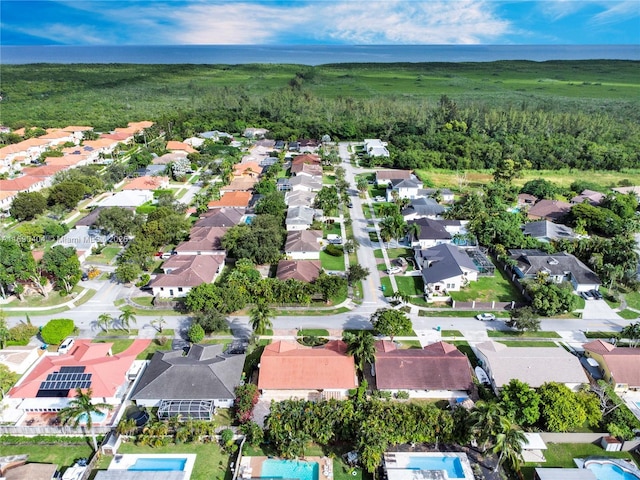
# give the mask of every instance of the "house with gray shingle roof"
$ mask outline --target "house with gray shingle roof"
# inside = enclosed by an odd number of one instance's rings
[[[210,420],[214,412],[214,407],[232,407],[235,397],[235,388],[240,384],[246,355],[224,353],[222,344],[206,345],[193,344],[185,357],[183,350],[156,352],[135,387],[132,396],[138,406],[159,407],[159,414],[172,408],[176,413],[181,405],[185,409],[180,415],[182,419],[192,418]]]
[[[564,240],[573,240],[577,238],[577,236],[571,228],[564,225],[552,223],[547,220],[538,220],[540,221],[531,222],[524,225],[523,230],[524,235],[534,238],[542,242],[548,243],[552,241],[563,239]]]
[[[300,231],[296,231],[288,232],[284,250],[287,257],[297,260],[306,259],[320,259],[320,251],[322,247],[320,242],[323,236],[323,232],[315,230],[302,230]]]
[[[312,192],[301,190],[296,191],[290,191],[285,194],[285,203],[289,208],[296,207],[305,206],[309,207],[309,206],[313,205],[316,196],[316,192]]]
[[[416,178],[411,178],[409,179],[395,179],[390,181],[389,185],[387,185],[386,196],[386,200],[389,202],[393,201],[397,193],[397,198],[407,198],[412,199],[421,197],[420,190],[423,190],[423,183]]]
[[[191,289],[205,283],[212,283],[222,271],[226,255],[222,255],[173,255],[166,261],[162,264],[163,274],[159,274],[151,281],[149,285],[152,289],[154,296],[163,297],[182,297],[187,295]]]
[[[574,256],[565,252],[550,254],[538,249],[513,249],[508,251],[509,255],[516,263],[512,268],[515,274],[521,279],[535,279],[539,273],[548,275],[549,282],[560,283],[564,281],[571,283],[575,291],[580,292],[599,288],[601,281],[597,275],[582,262]]]
[[[415,257],[416,263],[421,269],[424,285],[425,293],[430,294],[439,294],[445,291],[458,291],[467,284],[472,281],[477,281],[479,270],[465,251],[453,245],[447,244],[442,244],[433,247],[416,251]]]
[[[405,221],[414,220],[420,218],[438,218],[446,209],[432,198],[426,197],[422,197],[413,199],[412,199],[409,205],[401,211],[402,216],[404,217]]]
[[[201,216],[194,225],[194,227],[224,227],[228,228],[242,223],[246,209],[234,207],[224,207],[212,210]]]
[[[322,176],[314,175],[299,175],[290,178],[289,181],[290,190],[295,191],[303,191],[316,192],[322,190]]]
[[[287,210],[287,214],[285,222],[287,231],[304,230],[309,229],[315,218],[322,216],[320,211],[307,206],[300,206],[296,207],[292,207]]]

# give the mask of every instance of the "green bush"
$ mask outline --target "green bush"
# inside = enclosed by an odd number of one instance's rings
[[[399,391],[395,393],[397,394],[395,395],[397,399],[409,399],[409,392],[402,390]]]
[[[332,256],[339,257],[343,255],[344,254],[342,246],[335,245],[333,244],[329,244],[325,249],[326,253]]]
[[[52,319],[42,328],[41,335],[44,342],[50,344],[60,344],[63,340],[74,332],[75,325],[72,319]]]
[[[38,327],[33,325],[24,323],[21,323],[9,329],[9,341],[21,345],[26,345],[32,337],[38,333]]]
[[[205,332],[203,328],[198,324],[194,324],[189,328],[188,333],[189,340],[193,343],[197,343],[201,342],[204,338],[205,336]]]

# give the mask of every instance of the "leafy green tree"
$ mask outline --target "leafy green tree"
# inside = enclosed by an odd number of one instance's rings
[[[476,402],[475,408],[471,412],[469,418],[471,425],[471,430],[479,442],[483,444],[483,449],[486,449],[488,445],[492,445],[501,429],[500,421],[504,416],[504,409],[500,403],[493,401],[481,401]]]
[[[356,183],[356,187],[360,193],[364,193],[367,192],[368,188],[368,181],[366,177],[362,176],[357,179]]]
[[[410,335],[412,331],[412,324],[410,319],[402,311],[386,308],[380,308],[370,316],[370,321],[373,326],[374,330],[378,335],[389,336],[393,342],[394,337],[401,335]]]
[[[0,238],[0,275],[0,292],[3,298],[7,297],[8,288],[16,288],[19,280],[28,280],[30,279],[40,281],[35,262],[30,251],[23,250],[15,240],[10,238]],[[46,291],[42,288],[42,293],[46,296]]]
[[[94,451],[97,451],[97,442],[95,433],[93,431],[93,423],[92,414],[103,413],[108,410],[112,410],[113,406],[106,403],[92,403],[92,390],[88,389],[85,393],[78,387],[74,398],[67,403],[69,404],[58,412],[58,417],[65,425],[70,424],[76,428],[80,425],[84,425],[84,429],[91,435]]]
[[[260,199],[256,205],[255,210],[256,214],[267,214],[282,219],[284,219],[287,210],[287,206],[284,199],[284,195],[280,192],[274,191],[270,193],[267,193],[264,197]]]
[[[364,370],[367,364],[371,364],[375,359],[375,339],[369,331],[364,330],[360,330],[355,333],[349,332],[345,332],[343,336],[343,340],[347,345],[347,353],[355,358],[354,360],[360,374],[364,374]]]
[[[509,183],[515,178],[521,177],[523,170],[531,167],[531,163],[527,160],[519,159],[504,158],[498,162],[493,173],[494,180],[497,182],[502,181]]]
[[[510,327],[522,332],[525,331],[538,331],[540,328],[540,320],[533,309],[526,305],[525,307],[510,309],[510,320],[504,323]]]
[[[232,227],[226,232],[221,241],[223,247],[227,252],[230,257],[237,259],[245,258],[258,265],[277,262],[281,256],[280,252],[284,242],[285,234],[284,230],[279,219],[271,215],[262,214],[255,216],[250,226],[244,225],[240,225]]]
[[[276,314],[265,301],[259,301],[254,306],[249,313],[251,325],[255,333],[259,335],[264,334],[268,329],[272,328],[272,320]]]
[[[113,235],[122,239],[127,237],[132,234],[137,226],[136,224],[135,213],[131,210],[119,207],[109,207],[100,211],[96,220],[95,226],[105,233]]]
[[[545,316],[550,316],[569,311],[573,311],[577,305],[578,297],[573,294],[571,285],[567,283],[561,284],[548,283],[544,281],[527,282],[525,287],[532,299],[531,306],[538,314]]]
[[[129,283],[134,281],[141,274],[141,270],[138,264],[131,263],[120,263],[116,268],[114,273],[117,280],[123,283]]]
[[[540,178],[538,179],[530,180],[524,184],[520,191],[527,194],[533,195],[540,199],[554,199],[557,193],[558,193],[558,189],[556,185],[546,180]]]
[[[352,285],[360,281],[365,279],[370,273],[369,268],[363,267],[359,264],[351,264],[347,272],[347,279],[349,284]]]
[[[324,301],[327,302],[343,293],[344,294],[347,284],[347,280],[338,275],[329,275],[323,272],[317,278],[313,283],[313,287],[315,291],[321,294]]]
[[[16,383],[19,378],[19,375],[13,372],[5,365],[0,364],[0,399],[4,399],[5,392],[6,392]]]
[[[189,340],[193,343],[199,343],[204,339],[205,335],[204,329],[198,324],[193,323],[190,327],[188,331],[188,336]]]
[[[549,431],[558,432],[562,432],[573,431],[584,423],[586,419],[586,413],[584,409],[576,400],[576,396],[568,387],[563,384],[553,382],[549,382],[542,385],[538,390],[541,401],[541,417],[545,426]]]
[[[533,425],[538,421],[540,414],[539,406],[540,402],[540,398],[536,391],[527,384],[516,379],[512,379],[508,384],[503,387],[500,393],[500,403],[507,415],[517,424],[523,426],[528,426]]]
[[[122,312],[118,318],[118,321],[121,327],[127,330],[129,334],[131,325],[135,325],[137,322],[135,315],[135,310],[131,305],[126,305],[121,308]]]
[[[0,349],[4,349],[7,341],[10,337],[10,331],[6,319],[6,315],[4,311],[0,310]]]
[[[46,251],[42,259],[42,263],[43,267],[49,274],[53,275],[57,287],[63,289],[68,295],[72,290],[79,281],[82,274],[79,260],[76,254],[76,250],[72,247],[65,247],[58,245]]]
[[[196,313],[193,318],[193,322],[201,326],[207,334],[224,331],[228,328],[227,318],[220,312],[214,308],[210,308]]]
[[[323,210],[326,214],[336,209],[339,202],[338,192],[335,186],[325,186],[317,193],[314,202],[314,207]]]
[[[68,210],[75,208],[78,203],[88,191],[86,186],[78,182],[62,182],[51,187],[47,201],[49,206],[60,205]]]
[[[623,327],[621,334],[623,338],[627,338],[629,341],[629,347],[637,347],[640,342],[640,322],[634,322]]]
[[[19,221],[31,220],[45,211],[47,205],[47,201],[43,195],[39,192],[19,192],[12,201],[10,209],[10,213],[12,217]]]
[[[98,317],[97,321],[96,322],[96,326],[104,331],[107,331],[111,325],[112,325],[114,320],[112,316],[108,313],[101,313]]]
[[[499,453],[499,457],[494,471],[496,473],[505,460],[508,460],[514,470],[519,472],[521,462],[523,461],[522,454],[523,445],[526,443],[526,438],[521,428],[506,417],[501,417],[500,422],[500,432],[496,435],[493,453]]]

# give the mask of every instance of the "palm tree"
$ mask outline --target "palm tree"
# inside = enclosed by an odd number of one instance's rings
[[[621,332],[622,337],[629,339],[629,347],[636,347],[640,341],[640,322],[635,322],[624,327]]]
[[[356,333],[346,332],[344,333],[343,340],[347,345],[347,354],[353,356],[358,370],[362,375],[366,364],[374,362],[375,356],[375,340],[372,334],[365,330],[361,330]]]
[[[122,308],[122,312],[118,319],[121,326],[126,329],[129,334],[130,330],[131,323],[135,325],[137,321],[135,315],[135,311],[133,307],[127,305]]]
[[[160,316],[160,317],[150,322],[151,326],[152,326],[157,329],[159,333],[163,332],[164,325],[166,325],[167,321],[162,317],[164,316]]]
[[[103,313],[98,316],[98,318],[96,322],[96,326],[104,331],[107,331],[109,327],[113,322],[113,317],[108,313]]]
[[[514,423],[507,417],[500,417],[500,425],[501,431],[495,436],[495,445],[493,449],[493,453],[500,453],[494,472],[497,472],[499,468],[506,458],[509,460],[514,470],[519,471],[521,460],[522,462],[522,447],[526,441],[526,437],[518,425]]]
[[[272,325],[271,319],[275,316],[274,312],[265,301],[261,300],[249,311],[251,325],[256,334],[260,335],[265,333],[267,329],[271,329]]]
[[[477,437],[483,444],[483,450],[485,450],[489,442],[493,440],[500,431],[500,423],[501,419],[504,415],[504,411],[501,405],[497,402],[492,402],[478,401],[475,408],[470,415],[470,420],[472,423],[472,430],[476,433]]]
[[[421,232],[421,227],[418,223],[414,222],[407,224],[406,230],[406,234],[408,237],[409,245],[411,245],[414,239],[414,237],[417,241]]]
[[[69,401],[68,405],[58,412],[58,417],[65,425],[71,423],[75,429],[84,421],[84,430],[90,433],[93,443],[94,451],[97,451],[97,442],[95,434],[92,430],[92,414],[97,413],[104,413],[104,411],[113,409],[112,405],[105,403],[92,403],[92,391],[90,388],[84,393],[81,388],[76,388],[76,394],[74,398]]]

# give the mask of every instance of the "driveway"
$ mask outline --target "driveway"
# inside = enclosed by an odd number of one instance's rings
[[[582,316],[583,319],[612,320],[621,320],[621,317],[603,300],[585,300],[585,307]]]

